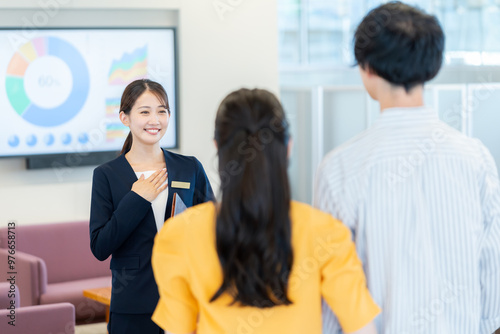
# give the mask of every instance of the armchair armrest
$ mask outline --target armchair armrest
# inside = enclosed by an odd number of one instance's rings
[[[12,307],[12,303],[16,308],[20,306],[20,301],[19,290],[16,285],[12,285],[8,282],[0,282],[0,309],[6,309],[10,307]]]
[[[0,333],[42,333],[75,334],[75,309],[73,305],[69,303],[58,303],[56,304],[31,306],[16,308],[14,317],[9,317],[11,314],[9,310],[3,309],[0,310]],[[8,323],[14,321],[15,326]]]
[[[17,250],[14,256],[15,260],[15,275],[6,274],[11,271],[7,268],[8,255],[9,257],[8,249],[0,249],[0,274],[7,279],[11,276],[15,276],[15,283],[22,292],[20,306],[39,305],[40,295],[46,291],[47,283],[47,273],[45,263],[43,259]]]

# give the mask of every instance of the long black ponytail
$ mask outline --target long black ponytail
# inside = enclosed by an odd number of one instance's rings
[[[292,304],[287,295],[288,280],[293,262],[293,254],[291,244],[291,224],[289,215],[290,203],[290,190],[287,172],[288,128],[283,109],[276,97],[268,91],[241,89],[228,95],[222,102],[218,110],[215,127],[215,137],[218,147],[219,167],[222,197],[216,221],[216,244],[218,256],[223,270],[223,283],[210,301],[215,300],[225,292],[231,294],[235,303],[262,308]]]

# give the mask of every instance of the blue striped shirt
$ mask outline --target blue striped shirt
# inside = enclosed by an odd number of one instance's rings
[[[369,288],[375,300],[382,307],[382,313],[375,321],[380,334],[446,334],[450,333],[491,334],[500,326],[500,190],[497,168],[489,152],[479,140],[470,138],[441,122],[433,110],[421,107],[386,109],[369,129],[331,152],[325,157],[317,172],[314,197],[315,206],[342,220],[352,231],[359,256],[363,263]],[[324,314],[324,333],[338,333],[341,329],[328,309]]]

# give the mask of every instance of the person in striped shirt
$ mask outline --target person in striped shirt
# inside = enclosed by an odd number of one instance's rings
[[[438,73],[443,59],[444,35],[437,18],[400,2],[390,2],[374,9],[365,16],[355,32],[354,51],[364,85],[369,95],[380,103],[381,115],[370,128],[328,154],[317,171],[314,195],[315,206],[339,219],[350,228],[367,277],[369,289],[383,313],[375,320],[379,333],[390,334],[477,334],[490,334],[500,327],[500,189],[497,168],[490,153],[479,140],[468,137],[439,120],[437,111],[424,106],[423,85]],[[324,333],[338,333],[340,329],[334,316],[324,304]]]

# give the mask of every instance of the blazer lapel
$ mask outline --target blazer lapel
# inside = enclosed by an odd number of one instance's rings
[[[137,177],[133,169],[126,159],[124,155],[120,155],[117,162],[118,162],[117,166],[119,167],[116,171],[121,177],[124,182],[129,186],[129,190],[132,187],[133,183],[137,181]]]
[[[176,175],[175,170],[177,169],[175,165],[175,161],[169,153],[169,152],[163,149],[165,160],[165,162],[168,174],[168,194],[165,215],[165,220],[171,217],[171,212],[173,197],[174,192],[170,189],[171,184],[171,180],[176,180]],[[117,160],[117,172],[128,186],[130,190],[131,186],[132,188],[133,183],[137,181],[137,177],[134,171],[123,154]]]
[[[168,195],[166,207],[164,220],[166,220],[171,217],[172,203],[173,199],[173,195],[174,193],[171,188],[171,184],[172,180],[176,180],[175,171],[176,169],[174,165],[175,165],[175,161],[173,161],[172,157],[169,153],[169,152],[163,149],[162,149],[164,153],[166,166],[168,175]]]

